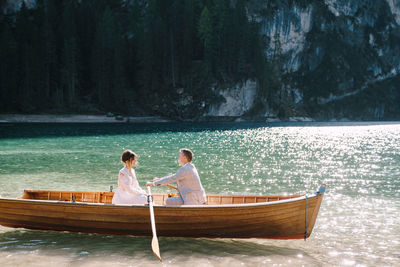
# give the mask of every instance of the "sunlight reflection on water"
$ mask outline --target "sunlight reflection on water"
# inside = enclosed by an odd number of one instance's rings
[[[82,126],[69,126],[76,134],[69,136],[55,136],[0,139],[0,194],[4,197],[15,197],[21,195],[24,189],[91,190],[107,191],[110,184],[116,188],[116,176],[121,165],[119,161],[121,152],[129,147],[140,155],[137,171],[139,182],[143,186],[146,180],[172,173],[178,168],[177,159],[178,147],[190,147],[195,153],[194,162],[198,169],[206,191],[210,193],[227,194],[289,194],[314,192],[322,182],[327,184],[327,191],[311,238],[305,242],[301,240],[282,241],[257,239],[239,240],[231,239],[223,240],[160,238],[160,247],[166,266],[211,266],[241,265],[254,266],[327,266],[394,266],[400,263],[400,124],[373,124],[340,126],[299,124],[294,127],[272,127],[257,124],[253,126],[198,129],[192,125],[193,129],[175,128],[165,131],[136,132],[127,126],[117,133],[85,134],[79,135]],[[34,266],[52,265],[65,266],[75,265],[86,266],[110,265],[119,266],[159,266],[151,254],[149,238],[125,237],[19,230],[0,227],[0,266],[15,266],[24,263]],[[31,127],[48,127],[49,132],[56,133],[59,126],[42,125]]]

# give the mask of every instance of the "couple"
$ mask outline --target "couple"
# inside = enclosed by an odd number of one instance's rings
[[[205,204],[206,200],[206,195],[198,174],[197,170],[192,162],[193,154],[189,149],[180,149],[178,160],[181,167],[176,174],[160,178],[156,178],[151,182],[147,182],[145,186],[152,186],[167,185],[176,181],[179,193],[179,197],[169,198],[166,201],[166,205],[194,205]],[[147,194],[139,185],[133,167],[137,165],[137,156],[133,151],[127,150],[122,153],[122,161],[126,166],[120,170],[118,178],[118,188],[115,193],[111,203],[115,204],[147,204]]]

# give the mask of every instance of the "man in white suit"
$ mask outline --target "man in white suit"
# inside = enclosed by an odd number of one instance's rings
[[[180,195],[179,197],[171,198],[166,199],[166,205],[197,205],[206,203],[206,196],[205,191],[202,185],[196,168],[192,162],[193,152],[188,149],[180,149],[180,153],[178,159],[179,163],[181,167],[176,174],[175,174],[161,178],[156,178],[151,182],[147,182],[145,186],[153,186],[166,185],[175,182],[177,183],[177,187]]]

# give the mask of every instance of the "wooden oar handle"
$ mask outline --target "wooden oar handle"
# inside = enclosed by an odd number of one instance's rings
[[[166,186],[172,189],[174,189],[178,191],[178,188],[168,184]]]

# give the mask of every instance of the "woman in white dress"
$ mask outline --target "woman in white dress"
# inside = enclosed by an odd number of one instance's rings
[[[145,191],[141,188],[137,180],[135,172],[136,171],[132,168],[137,165],[137,155],[129,149],[123,152],[121,159],[125,166],[119,171],[118,182],[118,187],[113,197],[112,202],[114,204],[147,204],[147,195]]]

